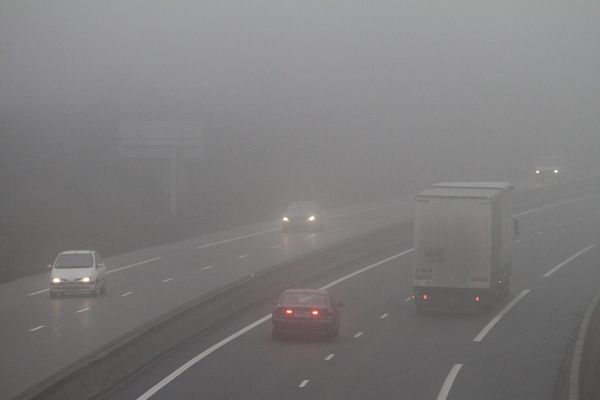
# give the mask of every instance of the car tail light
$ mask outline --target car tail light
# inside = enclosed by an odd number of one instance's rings
[[[293,310],[291,309],[285,309],[284,315],[285,314],[287,316],[292,316],[293,314]]]
[[[422,295],[422,299],[425,301],[429,300],[429,295],[425,293],[425,294]]]
[[[480,296],[474,296],[473,300],[478,303],[478,301],[479,303],[481,299]]]
[[[318,310],[312,310],[311,315],[312,313],[312,316],[318,317],[320,313],[319,312]]]

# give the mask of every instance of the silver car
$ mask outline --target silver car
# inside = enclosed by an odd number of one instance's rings
[[[106,268],[101,256],[98,252],[91,250],[74,250],[61,252],[56,258],[53,264],[48,266],[51,270],[49,287],[50,297],[55,298],[59,295],[67,293],[80,294],[88,294],[95,296],[106,293]]]

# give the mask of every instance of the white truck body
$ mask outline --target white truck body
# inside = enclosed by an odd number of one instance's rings
[[[488,304],[492,298],[507,293],[512,261],[512,243],[515,232],[514,221],[512,215],[512,185],[501,182],[456,182],[436,184],[417,195],[416,200],[414,244],[415,253],[413,273],[413,282],[416,304],[441,306],[474,301],[479,304]]]

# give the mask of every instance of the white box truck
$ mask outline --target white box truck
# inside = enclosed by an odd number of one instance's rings
[[[512,261],[512,243],[518,231],[517,224],[512,215],[512,201],[513,185],[503,182],[452,182],[433,185],[416,196],[414,246],[415,252],[413,272],[414,299],[418,311],[425,309],[490,309],[499,298],[508,295]]]

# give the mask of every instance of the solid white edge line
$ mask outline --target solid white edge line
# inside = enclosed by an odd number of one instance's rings
[[[600,193],[585,196],[571,199],[557,203],[552,204],[532,209],[519,213],[514,215],[514,217],[518,217],[522,216],[536,212],[570,203],[572,202],[584,200],[596,197],[600,197]]]
[[[238,256],[238,259],[243,259],[248,257],[248,254],[245,254]]]
[[[110,274],[116,272],[128,269],[145,264],[156,261],[161,259],[161,257],[155,257],[150,259],[139,262],[121,267],[120,267],[106,271],[106,274]]]
[[[33,332],[34,332],[41,329],[45,327],[45,325],[40,325],[40,326],[33,328],[28,331]]]
[[[298,387],[300,388],[304,388],[309,382],[309,380],[303,380],[299,385]]]
[[[390,315],[387,313],[385,313],[378,318],[383,319],[384,319],[388,317]]]
[[[436,400],[446,400],[454,382],[463,365],[464,364],[455,364],[451,369],[442,386]]]
[[[196,248],[199,249],[210,247],[222,244],[228,243],[233,241],[242,239],[256,236],[267,233],[281,230],[279,227],[278,228],[274,228],[245,235],[234,237],[232,238],[206,244],[197,246]]]
[[[172,279],[174,278],[166,278],[168,279],[164,279],[163,278],[162,283],[166,283],[174,280]]]
[[[210,347],[191,359],[153,386],[135,400],[146,400],[150,398],[168,384],[193,366],[197,363],[225,345],[265,322],[271,319],[271,314],[268,314],[239,330]],[[380,261],[367,267],[361,269],[334,281],[329,284],[324,286],[322,290],[329,288],[355,276],[409,253],[414,249],[409,249]]]
[[[131,291],[121,294],[121,297],[125,297],[130,295],[134,293],[133,291]]]
[[[544,279],[550,276],[561,268],[581,255],[585,253],[595,247],[594,243],[581,250],[573,255],[554,267],[543,275]]]
[[[81,313],[91,310],[91,308],[90,307],[86,307],[86,308],[81,309],[75,312],[77,313]]]
[[[329,361],[336,355],[332,353],[333,354],[330,354],[324,358],[325,361]]]
[[[35,292],[29,293],[28,292],[27,296],[34,296],[39,294],[44,293],[49,291],[49,288],[47,288],[45,289],[39,290]]]
[[[481,342],[483,339],[489,332],[501,319],[509,310],[513,307],[525,296],[530,292],[530,289],[525,289],[509,303],[485,326],[473,340],[475,342]]]
[[[363,332],[357,332],[354,336],[354,338],[358,338],[363,335]]]
[[[590,321],[600,299],[600,292],[598,292],[590,304],[587,308],[580,324],[573,352],[570,369],[568,387],[568,400],[579,400],[579,375],[582,355]]]
[[[271,247],[272,249],[276,249],[281,247],[281,245],[279,244],[277,245],[275,245]]]
[[[213,268],[215,266],[209,265],[208,266],[202,267],[201,270],[205,271]]]

